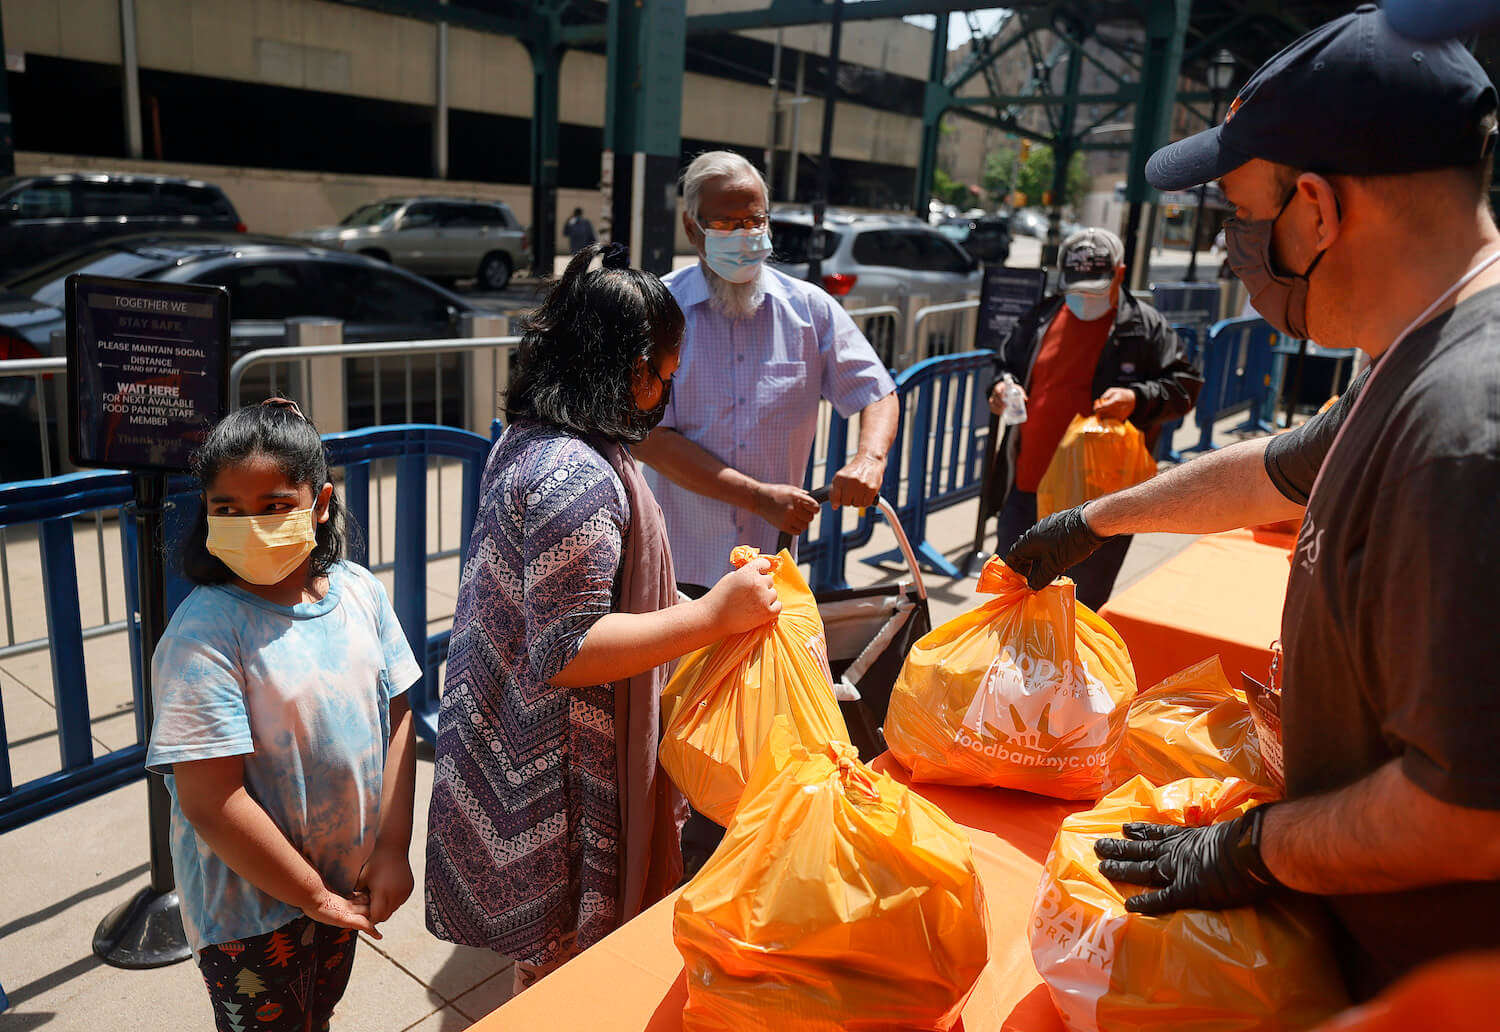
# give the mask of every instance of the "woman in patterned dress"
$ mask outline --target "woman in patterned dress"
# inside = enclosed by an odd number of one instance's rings
[[[474,526],[463,565],[440,713],[425,876],[426,924],[440,939],[493,949],[515,959],[518,991],[670,892],[681,875],[680,828],[686,807],[656,763],[659,702],[667,662],[725,636],[769,622],[780,609],[764,559],[726,576],[701,600],[678,604],[661,513],[626,446],[642,439],[662,417],[679,357],[684,315],[658,278],[628,267],[624,247],[591,245],[576,255],[525,328],[506,404],[507,429],[488,457]]]

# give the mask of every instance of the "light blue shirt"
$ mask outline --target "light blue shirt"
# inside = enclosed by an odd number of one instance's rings
[[[828,399],[846,419],[896,389],[888,371],[843,308],[820,288],[763,266],[758,282],[766,297],[754,316],[734,321],[715,309],[700,264],[669,273],[663,280],[683,311],[686,322],[681,362],[661,426],[677,430],[731,467],[761,482],[803,485],[818,422],[820,399]],[[736,545],[747,544],[766,552],[774,551],[778,530],[754,514],[677,486],[651,469],[647,479],[664,512],[677,580],[710,587],[730,569],[729,554]]]
[[[172,771],[174,763],[243,755],[245,788],[334,891],[347,894],[352,888],[378,834],[391,701],[422,676],[380,581],[360,566],[341,562],[330,571],[328,592],[319,602],[281,607],[231,585],[197,587],[176,610],[153,657],[154,726],[147,756],[147,768],[163,773],[172,798],[171,847],[185,930],[193,950],[271,932],[299,916],[302,911],[260,891],[224,865],[183,816]]]

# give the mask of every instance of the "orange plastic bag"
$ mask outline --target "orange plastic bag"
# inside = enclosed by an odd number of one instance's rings
[[[1156,462],[1147,449],[1142,432],[1132,424],[1118,420],[1075,416],[1070,423],[1036,491],[1038,519],[1148,480],[1156,474]]]
[[[1330,949],[1321,911],[1314,900],[1287,896],[1255,906],[1222,911],[1184,910],[1154,918],[1126,912],[1124,899],[1147,889],[1111,882],[1099,873],[1093,843],[1100,837],[1119,837],[1123,824],[1133,821],[1199,826],[1233,818],[1267,797],[1263,789],[1240,780],[1185,779],[1159,788],[1137,777],[1101,800],[1094,809],[1067,817],[1048,856],[1033,909],[1029,940],[1033,958],[1063,1021],[1073,1032],[1157,1032],[1243,1032],[1306,1029],[1348,1004],[1345,988]]]
[[[659,752],[662,767],[694,808],[725,827],[733,815],[751,769],[777,714],[788,715],[799,740],[810,747],[850,738],[833,693],[823,626],[812,592],[789,554],[784,551],[770,559],[777,595],[784,608],[774,621],[752,631],[733,635],[685,657],[663,691],[661,703],[665,725]],[[730,557],[737,568],[760,556],[756,549],[740,545]]]
[[[688,1002],[682,1018],[686,1032],[942,1030],[952,1028],[988,959],[988,918],[967,835],[939,809],[912,790],[860,763],[853,747],[841,742],[810,749],[798,743],[785,718],[778,717],[723,843],[680,896],[674,912],[673,939],[685,962]]]
[[[1175,674],[1136,696],[1129,711],[1123,742],[1110,764],[1110,784],[1118,787],[1138,774],[1157,786],[1192,777],[1223,779],[1237,777],[1271,791],[1272,782],[1263,760],[1250,709],[1244,693],[1233,688],[1225,678],[1218,655]]]
[[[1063,577],[1038,593],[1028,589],[1025,578],[992,557],[982,571],[977,590],[996,597],[933,630],[914,644],[893,690],[885,727],[887,746],[917,781],[1014,788],[1067,799],[1095,799],[1103,792],[1110,758],[1120,743],[1136,679],[1124,642],[1104,620],[1075,600],[1073,582]]]
[[[1314,1032],[1409,1032],[1426,1029],[1444,1032],[1493,1032],[1497,1023],[1494,998],[1496,987],[1500,985],[1500,949],[1452,955],[1426,964],[1405,976],[1368,1003],[1343,1012]]]

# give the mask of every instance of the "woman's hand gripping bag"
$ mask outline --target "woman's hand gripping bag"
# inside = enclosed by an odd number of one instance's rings
[[[1258,905],[1221,911],[1183,910],[1157,917],[1127,913],[1124,899],[1150,889],[1111,882],[1100,874],[1093,844],[1101,837],[1120,837],[1124,823],[1133,821],[1198,826],[1234,818],[1270,797],[1265,789],[1239,780],[1184,779],[1160,788],[1136,777],[1088,810],[1066,818],[1047,858],[1032,915],[1029,939],[1033,960],[1065,1025],[1074,1032],[1141,1032],[1170,1029],[1174,1032],[1269,1032],[1307,1029],[1348,1004],[1317,901],[1285,894]]]
[[[1233,688],[1225,677],[1217,655],[1185,669],[1137,695],[1130,708],[1123,742],[1110,763],[1110,785],[1117,788],[1138,774],[1157,786],[1188,778],[1241,779],[1279,797],[1263,759],[1251,711],[1244,693]]]
[[[1103,793],[1111,757],[1121,741],[1136,679],[1124,641],[1105,621],[1075,600],[1073,582],[1063,578],[1036,593],[998,558],[991,558],[982,571],[977,590],[996,597],[933,630],[913,646],[894,688],[884,730],[889,749],[918,782],[1014,788],[1067,799],[1096,799]]]
[[[1157,472],[1156,462],[1146,447],[1142,431],[1132,424],[1121,420],[1074,416],[1039,484],[1036,492],[1038,519],[1148,480]]]
[[[726,827],[737,807],[747,779],[777,715],[787,715],[798,740],[811,748],[850,737],[834,696],[823,626],[811,591],[789,553],[768,557],[782,611],[774,621],[748,632],[729,636],[684,658],[662,693],[664,728],[659,754],[663,768],[694,809]],[[761,556],[756,549],[740,545],[730,557],[737,569]]]
[[[799,743],[785,718],[778,718],[723,842],[675,903],[673,942],[684,958],[688,1002],[682,1019],[686,1032],[872,1032],[876,1030],[946,1030],[954,1026],[988,959],[988,918],[967,835],[934,805],[895,780],[860,763],[854,748],[841,742],[812,748]]]

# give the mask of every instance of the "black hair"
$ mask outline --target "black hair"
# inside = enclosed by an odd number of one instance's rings
[[[181,564],[186,579],[201,585],[224,584],[234,579],[231,570],[207,549],[207,491],[222,470],[258,454],[275,461],[286,479],[294,484],[311,486],[315,497],[323,485],[330,482],[327,455],[316,427],[290,402],[274,398],[266,403],[247,406],[235,411],[216,424],[191,457],[191,469],[205,495],[200,501],[199,511],[182,545]],[[316,544],[310,555],[310,575],[323,576],[343,557],[346,533],[343,507],[336,491],[330,498],[328,520],[316,524]]]
[[[661,280],[651,273],[628,267],[628,252],[621,244],[595,244],[581,249],[535,311],[527,317],[504,407],[507,422],[524,419],[560,426],[578,433],[633,443],[644,439],[651,425],[638,408],[632,386],[641,359],[654,371],[660,358],[679,349],[685,323],[683,313]],[[603,268],[589,271],[592,260],[603,256]]]

